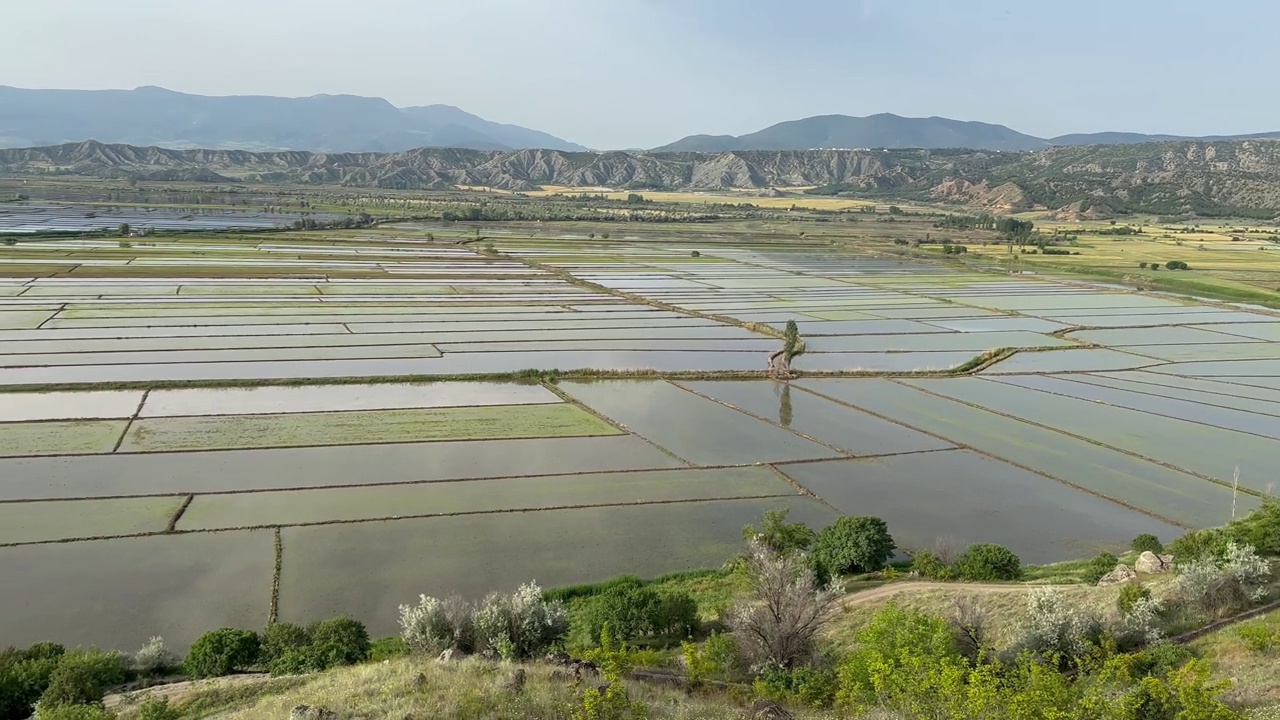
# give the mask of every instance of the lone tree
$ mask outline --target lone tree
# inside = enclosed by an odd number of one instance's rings
[[[760,542],[754,542],[745,560],[751,583],[751,593],[731,609],[727,621],[742,658],[752,665],[770,665],[786,669],[803,665],[814,656],[816,639],[830,614],[836,594],[822,590],[802,553],[779,554]]]
[[[800,336],[797,324],[794,320],[788,320],[785,327],[784,336],[784,345],[785,357],[789,361],[797,354],[801,343]]]
[[[121,223],[118,228],[120,236],[125,237],[129,236],[131,231],[130,225],[127,223]]]
[[[775,553],[784,555],[807,550],[812,544],[815,538],[815,532],[802,522],[790,523],[786,521],[790,508],[779,508],[766,511],[759,529],[752,525],[746,525],[743,529],[744,540],[761,545]]]

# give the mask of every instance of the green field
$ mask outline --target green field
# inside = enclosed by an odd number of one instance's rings
[[[125,420],[51,421],[0,423],[0,457],[38,456],[107,453],[112,451],[128,424]]]
[[[131,425],[120,452],[160,452],[359,444],[543,437],[577,437],[621,434],[620,430],[575,406],[564,404],[523,405],[260,415],[153,418],[140,419]]]

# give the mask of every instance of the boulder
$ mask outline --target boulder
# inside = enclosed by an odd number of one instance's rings
[[[502,690],[515,694],[520,694],[523,690],[526,680],[526,671],[522,668],[518,668],[502,683]]]
[[[762,699],[755,702],[752,707],[748,716],[752,720],[793,720],[793,715],[780,705],[772,701]]]
[[[1150,551],[1144,551],[1137,560],[1135,566],[1135,570],[1140,573],[1153,574],[1159,574],[1171,572],[1175,569],[1173,555],[1159,555]]]
[[[461,660],[465,656],[462,652],[454,648],[448,648],[441,653],[437,658],[437,662],[442,663],[448,663]]]
[[[1136,579],[1137,575],[1133,569],[1123,564],[1118,564],[1114,570],[1100,579],[1097,584],[1099,586],[1106,586],[1122,584]]]
[[[549,664],[562,667],[568,666],[573,663],[573,658],[566,653],[558,651],[556,652],[552,652],[545,656],[544,661]]]
[[[337,720],[337,714],[329,709],[304,705],[296,705],[290,712],[290,720]]]
[[[599,675],[599,668],[594,662],[582,660],[572,662],[569,667],[570,671],[579,679],[586,677],[595,676]]]

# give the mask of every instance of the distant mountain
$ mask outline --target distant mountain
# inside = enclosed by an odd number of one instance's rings
[[[722,152],[734,150],[778,150],[884,148],[922,148],[926,149],[959,148],[1010,151],[1040,150],[1051,146],[1047,141],[1017,132],[1004,126],[978,122],[966,122],[937,117],[923,118],[908,118],[886,113],[864,117],[853,117],[841,115],[824,115],[776,124],[758,132],[736,137],[700,135],[690,136],[669,145],[655,148],[653,152]]]
[[[400,109],[383,99],[348,95],[320,95],[303,98],[259,96],[216,97],[186,94],[155,87],[143,87],[132,90],[35,90],[0,86],[0,147],[23,147],[95,140],[103,142],[167,147],[332,152],[398,151],[427,146],[498,150],[535,148],[585,152],[584,147],[535,130],[492,122],[444,104]]]
[[[1261,139],[1280,139],[1280,131],[1238,135],[1200,136],[1202,137],[1120,132],[1105,132],[1064,135],[1050,139],[1048,142],[1055,146],[1074,146],[1135,144],[1157,142],[1200,141],[1210,142]]]
[[[1251,140],[1228,142],[1183,142],[1057,147],[1035,152],[999,152],[980,150],[771,150],[694,153],[563,152],[548,150],[486,151],[427,147],[398,153],[255,153],[237,150],[179,150],[88,142],[40,148],[0,149],[0,175],[43,175],[52,171],[104,178],[221,183],[277,183],[424,190],[477,185],[522,192],[543,186],[608,187],[623,190],[689,190],[710,191],[805,188],[813,194],[908,200],[1006,212],[1050,209],[1063,219],[1102,218],[1132,213],[1168,215],[1237,215],[1269,219],[1280,216],[1280,141]]]
[[[745,150],[780,150],[881,148],[962,149],[1005,151],[1035,151],[1057,146],[1109,145],[1180,141],[1213,141],[1280,138],[1280,131],[1232,136],[1190,137],[1169,135],[1113,132],[1062,135],[1048,140],[1020,133],[1002,125],[954,120],[939,117],[911,118],[884,113],[866,117],[824,115],[780,123],[748,135],[693,135],[653,150],[653,152],[723,152]]]

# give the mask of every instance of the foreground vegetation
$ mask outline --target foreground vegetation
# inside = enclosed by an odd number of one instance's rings
[[[343,616],[305,626],[277,622],[260,633],[230,627],[208,632],[180,663],[157,637],[132,656],[92,649],[68,649],[49,643],[0,653],[0,719],[19,720],[34,708],[38,720],[129,718],[143,719],[284,717],[297,704],[321,706],[342,717],[435,716],[486,718],[739,718],[749,703],[777,703],[800,717],[1069,718],[1096,720],[1226,720],[1275,705],[1280,686],[1275,671],[1255,668],[1280,651],[1280,628],[1274,614],[1187,644],[1172,637],[1269,601],[1276,587],[1266,558],[1280,551],[1280,501],[1267,499],[1262,509],[1225,527],[1190,533],[1169,546],[1180,557],[1177,574],[1143,575],[1111,587],[1093,588],[1101,572],[1120,561],[1110,553],[1061,569],[1028,568],[1001,546],[977,545],[952,553],[945,543],[894,566],[890,529],[877,518],[846,517],[817,533],[775,511],[743,530],[747,550],[724,568],[645,581],[629,577],[545,593],[533,583],[474,602],[426,596],[400,607],[401,635],[372,641],[361,622]],[[219,678],[252,671],[267,672],[277,680],[196,688],[174,703],[136,691],[110,711],[102,704],[108,690],[145,687],[177,678]],[[907,577],[929,578],[955,590],[930,595],[888,582]],[[1131,557],[1165,551],[1158,538],[1135,537]],[[1081,580],[1074,586],[1022,583],[1027,577]]]

